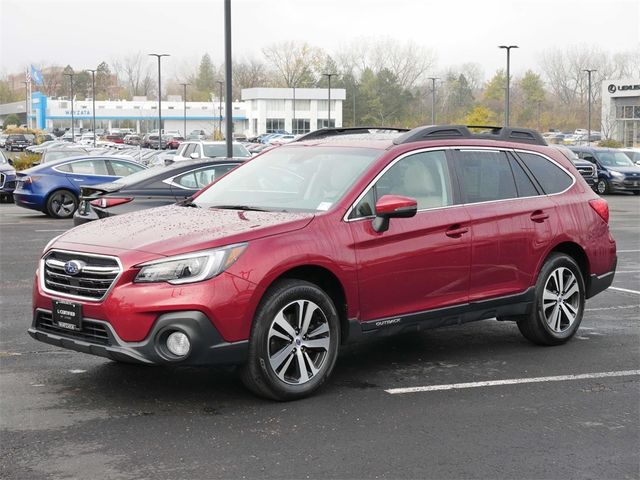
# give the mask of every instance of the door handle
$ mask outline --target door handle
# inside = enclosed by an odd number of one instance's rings
[[[536,210],[531,214],[530,219],[534,222],[539,223],[543,222],[547,219],[549,218],[549,214],[541,210]]]
[[[457,224],[448,228],[445,232],[445,233],[448,237],[455,238],[460,238],[461,236],[469,231],[468,227],[464,227],[458,224]]]

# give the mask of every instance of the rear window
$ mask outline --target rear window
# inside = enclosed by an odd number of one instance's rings
[[[563,191],[569,187],[573,183],[573,178],[562,169],[551,161],[540,155],[529,153],[518,152],[518,156],[522,159],[526,166],[536,179],[546,194],[551,194]]]

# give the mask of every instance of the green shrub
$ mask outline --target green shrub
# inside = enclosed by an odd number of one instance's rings
[[[612,139],[607,139],[600,141],[598,145],[601,147],[614,148],[619,148],[624,147],[622,143],[616,140]]]
[[[24,170],[31,167],[36,163],[40,163],[41,155],[36,153],[32,153],[22,152],[13,159],[13,167],[18,171]]]

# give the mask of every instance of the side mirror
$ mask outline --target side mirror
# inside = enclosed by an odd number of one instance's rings
[[[397,195],[383,195],[377,202],[375,206],[376,214],[372,224],[374,231],[381,233],[389,229],[389,220],[392,218],[409,218],[415,216],[417,209],[417,201],[413,198]]]
[[[194,152],[190,154],[190,158],[193,159],[198,159],[200,158],[200,154],[196,152]]]
[[[9,164],[13,166],[14,164],[13,160],[12,158],[8,158],[7,160]]]

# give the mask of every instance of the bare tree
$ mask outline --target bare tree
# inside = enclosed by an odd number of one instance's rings
[[[421,46],[411,41],[402,43],[390,38],[362,38],[355,41],[335,56],[336,61],[342,72],[357,77],[368,68],[375,73],[387,70],[396,77],[399,85],[403,88],[408,89],[414,87],[423,79],[424,75],[432,69],[435,63],[435,55],[432,50]]]
[[[263,49],[263,53],[268,62],[273,66],[281,81],[281,86],[292,87],[309,86],[314,83],[320,66],[325,57],[321,49],[311,46],[305,42],[286,41],[281,43],[271,45]]]
[[[148,95],[152,90],[152,78],[150,74],[150,62],[149,57],[138,52],[112,61],[113,68],[120,82],[124,85],[131,96],[142,95]]]
[[[269,82],[266,66],[264,63],[256,59],[249,59],[239,62],[234,62],[233,67],[233,97],[239,99],[241,95],[241,90],[246,88],[265,87]]]

